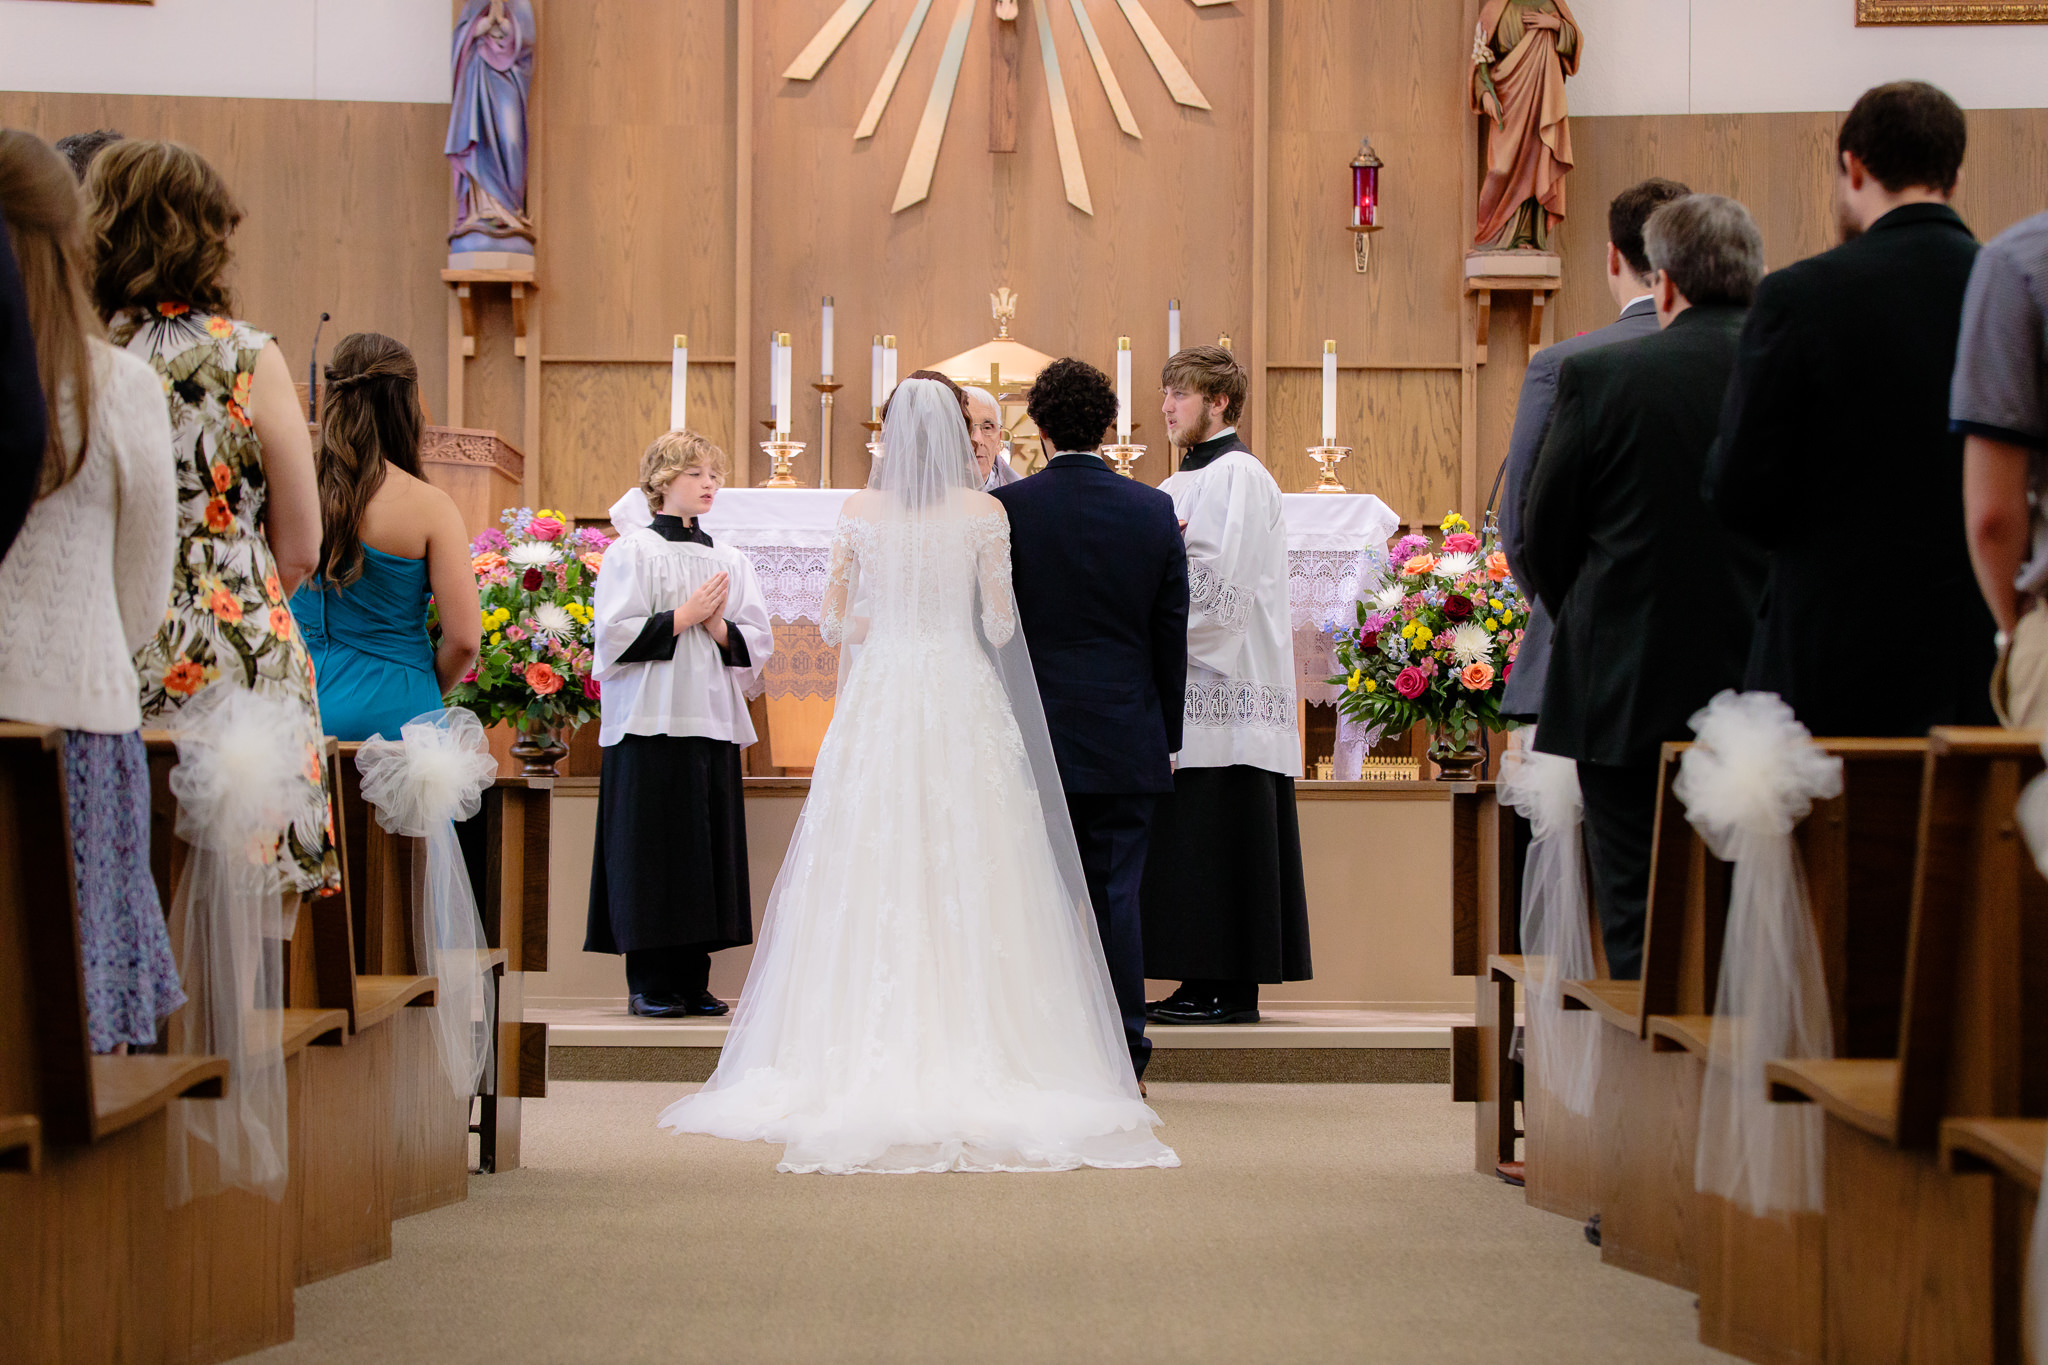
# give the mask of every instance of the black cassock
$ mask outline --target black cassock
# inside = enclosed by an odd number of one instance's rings
[[[1175,793],[1158,801],[1142,890],[1145,972],[1152,979],[1268,983],[1312,979],[1308,915],[1293,778],[1244,765],[1215,768],[1181,768],[1174,774]]]
[[[628,735],[604,750],[585,952],[617,953],[686,946],[709,952],[753,943],[740,746],[713,738]]]

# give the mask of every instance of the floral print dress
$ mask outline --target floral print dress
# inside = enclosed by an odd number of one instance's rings
[[[203,688],[220,682],[254,689],[301,705],[307,713],[305,776],[322,800],[285,835],[286,882],[302,894],[323,895],[340,888],[311,658],[288,606],[262,526],[268,486],[248,408],[257,361],[270,336],[238,321],[167,303],[117,316],[109,328],[114,342],[151,363],[163,381],[176,450],[180,545],[173,573],[171,601],[160,633],[136,654],[144,725],[162,724]]]

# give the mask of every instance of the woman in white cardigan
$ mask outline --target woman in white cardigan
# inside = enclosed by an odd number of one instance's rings
[[[155,1042],[158,1022],[185,1002],[149,863],[149,787],[133,652],[157,632],[168,603],[176,536],[174,472],[169,422],[160,381],[148,364],[107,344],[82,281],[83,213],[75,181],[61,156],[27,132],[0,131],[0,203],[21,269],[49,423],[39,495],[0,570],[0,718],[60,727],[66,732],[65,763],[91,1044],[98,1053]]]

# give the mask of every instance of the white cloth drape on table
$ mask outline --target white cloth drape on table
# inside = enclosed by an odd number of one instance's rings
[[[1695,1186],[1759,1215],[1823,1208],[1822,1115],[1816,1105],[1771,1103],[1763,1070],[1768,1061],[1832,1056],[1832,1028],[1824,969],[1793,829],[1817,801],[1842,791],[1842,764],[1816,745],[1785,702],[1774,694],[1721,692],[1689,722],[1697,737],[1684,754],[1673,790],[1714,855],[1735,864],[1715,1004],[1714,1029],[1701,1099]]]
[[[444,1073],[458,1097],[473,1095],[484,1076],[495,1035],[495,999],[489,983],[488,944],[453,822],[473,817],[482,806],[482,794],[497,778],[497,766],[477,717],[468,710],[451,708],[423,714],[403,724],[399,742],[374,737],[362,745],[357,758],[365,801],[376,811],[379,824],[392,834],[425,839],[425,859],[415,861],[413,877],[413,927],[415,956],[420,972],[437,978],[436,1002],[430,1013]]]

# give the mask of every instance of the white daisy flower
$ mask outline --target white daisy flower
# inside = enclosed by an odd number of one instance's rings
[[[1381,589],[1373,598],[1373,605],[1377,611],[1392,611],[1398,609],[1406,595],[1406,591],[1400,584],[1393,584]]]
[[[551,602],[543,602],[536,605],[532,617],[532,626],[536,633],[558,638],[568,638],[576,632],[576,622],[569,612],[561,605]]]
[[[1478,566],[1477,558],[1474,554],[1461,552],[1444,554],[1439,558],[1435,572],[1438,576],[1449,579],[1454,579],[1473,572]]]
[[[504,552],[507,563],[523,568],[532,567],[545,567],[552,564],[557,560],[559,553],[554,545],[543,542],[522,542],[511,546]]]
[[[1451,645],[1453,654],[1460,664],[1468,664],[1490,661],[1493,650],[1493,640],[1483,625],[1477,622],[1467,621],[1457,626],[1451,633]]]

